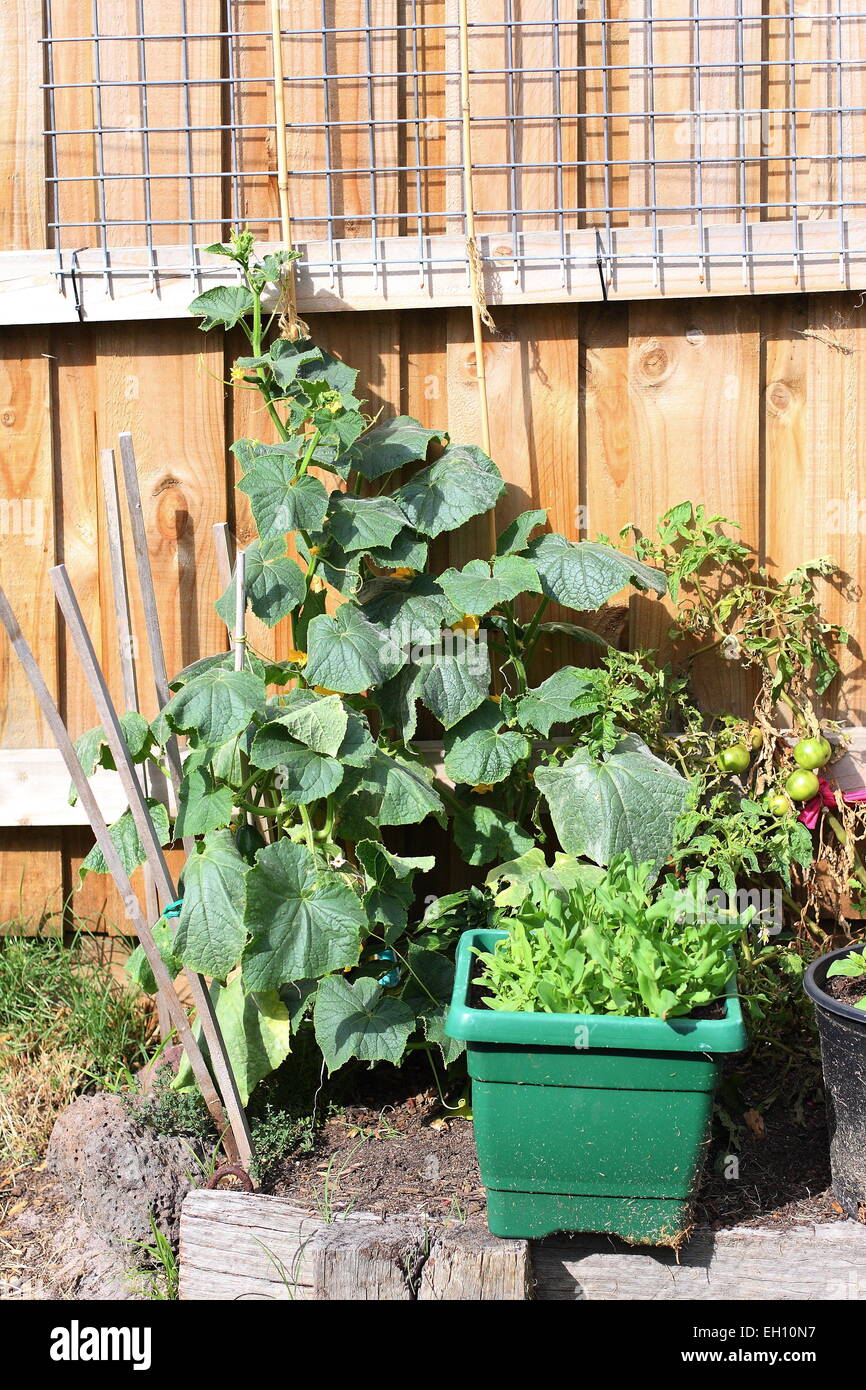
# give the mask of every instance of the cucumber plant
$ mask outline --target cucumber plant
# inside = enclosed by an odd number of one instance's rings
[[[533,846],[545,808],[563,850],[605,864],[624,851],[660,866],[670,853],[674,823],[685,805],[690,782],[639,737],[603,721],[610,670],[568,666],[533,685],[532,667],[541,638],[556,630],[587,641],[587,629],[547,612],[551,603],[579,611],[595,610],[628,585],[661,595],[666,579],[657,569],[604,543],[571,540],[547,530],[544,510],[514,516],[499,537],[495,553],[437,574],[430,567],[430,545],[497,505],[506,485],[488,455],[410,417],[371,418],[358,391],[358,372],[308,340],[279,337],[279,298],[288,255],[257,256],[247,231],[209,249],[236,263],[240,284],[209,289],[190,305],[203,330],[240,330],[249,347],[230,370],[234,387],[259,393],[272,438],[238,440],[232,446],[257,532],[245,549],[248,609],[268,628],[284,622],[289,639],[278,660],[246,646],[241,671],[227,651],[205,656],[174,676],[171,699],[151,726],[129,714],[127,733],[135,759],[159,758],[173,736],[187,746],[176,817],[155,801],[151,812],[163,843],[190,836],[195,846],[184,868],[177,928],[163,921],[156,931],[171,970],[188,967],[209,977],[243,1097],[289,1054],[293,1032],[309,1020],[330,1071],[350,1060],[399,1062],[409,1042],[440,1046],[449,1061],[457,1050],[442,1031],[453,971],[445,915],[409,930],[414,878],[432,868],[433,858],[397,852],[391,830],[450,818],[455,840],[471,866],[521,854]],[[416,746],[419,704],[442,736],[448,785],[437,783]],[[111,830],[128,870],[144,858],[128,812]],[[100,730],[79,743],[89,769],[111,764]],[[216,603],[227,625],[233,620],[233,583]],[[145,986],[153,984],[138,956],[131,966]],[[105,868],[94,852],[81,872]],[[538,745],[559,733],[561,741],[545,753]]]

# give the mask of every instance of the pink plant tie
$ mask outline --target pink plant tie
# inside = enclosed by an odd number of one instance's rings
[[[837,791],[825,777],[819,776],[819,791],[814,797],[805,802],[798,818],[810,830],[815,828],[822,810],[826,807],[835,810],[837,803],[836,799]],[[866,787],[838,793],[844,802],[851,803],[866,800]]]

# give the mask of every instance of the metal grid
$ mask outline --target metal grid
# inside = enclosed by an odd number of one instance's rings
[[[671,257],[689,256],[698,283],[705,278],[713,228],[737,228],[737,238],[712,254],[740,265],[745,286],[756,258],[780,253],[755,247],[756,224],[785,223],[794,275],[809,254],[803,231],[816,222],[836,227],[818,254],[838,260],[840,285],[864,249],[850,231],[866,204],[866,13],[855,0],[649,0],[624,19],[610,1],[472,0],[470,50],[476,222],[489,274],[519,282],[534,264],[554,267],[564,286],[578,262],[596,261],[605,291],[626,261],[639,258],[656,285]],[[147,271],[157,291],[161,246],[187,248],[172,264],[200,284],[216,271],[199,250],[245,222],[264,240],[279,238],[269,13],[265,0],[47,0],[44,42],[50,233],[64,275],[83,247],[98,248],[103,279]],[[304,0],[282,8],[293,229],[303,253],[300,270],[336,286],[351,242],[353,272],[365,271],[374,296],[396,270],[426,282],[436,268],[463,266],[465,223],[460,162],[459,54],[452,0]],[[686,254],[668,232],[679,226],[695,231]],[[644,229],[637,242],[622,234]]]

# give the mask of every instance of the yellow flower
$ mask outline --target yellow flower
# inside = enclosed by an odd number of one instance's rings
[[[473,792],[481,795],[489,793],[493,789],[491,784],[478,784],[472,788]]]
[[[462,619],[451,625],[451,631],[473,632],[478,630],[480,625],[479,620],[475,615],[469,614],[464,614]]]
[[[499,704],[501,703],[501,696],[496,694],[491,694],[488,698],[493,702]]]
[[[314,693],[324,696],[333,695],[339,693],[325,687],[319,686],[313,687]]]
[[[230,378],[232,383],[237,383],[244,380],[246,373],[246,369],[235,363],[230,370]]]
[[[307,653],[303,651],[292,649],[287,653],[287,660],[302,667],[306,665],[308,660]]]
[[[392,572],[394,578],[405,579],[412,579],[417,573],[413,568],[399,567]]]

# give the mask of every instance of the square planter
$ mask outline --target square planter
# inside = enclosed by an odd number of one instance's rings
[[[637,1243],[677,1244],[687,1227],[710,1128],[713,1094],[721,1055],[741,1051],[748,1042],[733,975],[728,985],[725,1014],[721,1019],[660,1019],[622,1016],[509,1012],[471,1007],[469,983],[479,967],[473,948],[491,952],[504,931],[465,931],[459,943],[453,996],[446,1025],[448,1035],[466,1041],[478,1159],[487,1195],[489,1229],[497,1236],[531,1238],[562,1231],[606,1231]]]

